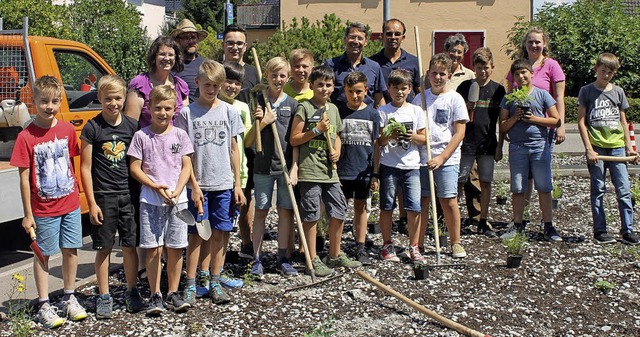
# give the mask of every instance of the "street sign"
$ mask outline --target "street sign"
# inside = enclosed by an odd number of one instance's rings
[[[223,40],[223,37],[224,39],[223,33],[217,33],[216,35],[216,39],[219,40]]]
[[[232,25],[234,20],[233,8],[233,4],[231,3],[227,3],[226,5],[227,21],[227,25]]]

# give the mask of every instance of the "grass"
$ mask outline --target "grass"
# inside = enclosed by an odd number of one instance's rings
[[[614,289],[616,286],[615,284],[607,281],[603,279],[601,279],[594,283],[594,286],[601,291],[605,293],[610,291]]]
[[[318,326],[308,333],[304,333],[304,337],[327,337],[332,336],[337,333],[336,332],[333,328],[334,323],[333,318],[331,315],[329,318]]]

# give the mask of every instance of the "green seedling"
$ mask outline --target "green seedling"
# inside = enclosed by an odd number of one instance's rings
[[[605,293],[608,292],[609,292],[614,289],[616,285],[613,283],[609,282],[605,280],[600,280],[596,282],[595,282],[594,286],[601,291]]]
[[[528,242],[528,237],[523,233],[518,232],[513,236],[502,240],[506,248],[508,255],[513,256],[521,256],[524,252],[526,246]]]
[[[334,323],[333,319],[334,318],[330,316],[327,320],[315,328],[310,332],[308,333],[304,333],[303,337],[328,337],[332,336],[336,334],[336,332],[333,328]]]
[[[530,90],[528,86],[524,86],[519,89],[515,89],[512,93],[506,94],[505,97],[507,103],[513,103],[517,106],[527,106],[529,102],[533,101],[533,98],[529,96],[529,90]]]
[[[397,130],[402,134],[406,134],[406,128],[403,124],[396,121],[395,118],[390,118],[387,124],[383,129],[382,135],[385,137],[389,137],[390,136]]]

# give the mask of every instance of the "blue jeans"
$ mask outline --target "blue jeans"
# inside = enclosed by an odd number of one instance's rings
[[[608,231],[607,230],[605,211],[603,200],[606,189],[606,170],[609,169],[612,182],[614,186],[616,193],[621,221],[621,233],[632,231],[633,219],[633,211],[631,202],[629,177],[626,163],[612,162],[605,162],[600,160],[595,164],[588,164],[590,176],[590,196],[594,230],[594,234]],[[594,151],[600,155],[619,156],[626,156],[624,147],[619,148],[607,149],[593,146]]]
[[[531,171],[536,190],[544,193],[552,191],[553,187],[552,182],[551,159],[550,145],[546,143],[540,144],[537,146],[529,146],[521,144],[515,144],[511,143],[509,147],[509,160],[511,179],[511,192],[516,194],[525,193],[528,185],[529,174]]]
[[[394,209],[394,204],[397,188],[401,186],[403,193],[403,205],[406,211],[421,213],[421,200],[420,169],[413,169],[405,170],[387,166],[380,164],[380,209],[384,211],[389,211]]]

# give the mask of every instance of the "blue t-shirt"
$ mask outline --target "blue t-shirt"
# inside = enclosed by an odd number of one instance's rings
[[[517,121],[508,132],[509,139],[511,144],[516,144],[530,146],[538,146],[548,140],[548,127],[522,121]],[[533,91],[528,95],[534,99],[530,103],[530,110],[534,116],[542,117],[546,117],[546,111],[551,107],[557,103],[548,92],[533,86]],[[517,106],[512,103],[507,103],[504,97],[499,107],[509,110],[509,117],[515,116]]]
[[[403,69],[409,71],[412,75],[412,82],[413,90],[407,98],[407,102],[412,102],[417,92],[416,90],[420,85],[420,77],[419,66],[417,57],[407,52],[403,49],[401,49],[401,56],[394,62],[385,56],[384,49],[379,52],[371,56],[370,59],[376,62],[380,65],[385,83],[388,83],[388,79],[391,71],[397,69]],[[391,102],[391,97],[388,91],[384,91],[384,98],[387,103]]]
[[[343,124],[343,130],[339,133],[342,144],[340,158],[338,162],[338,176],[344,180],[362,180],[371,178],[373,171],[373,162],[374,142],[378,137],[380,125],[380,117],[378,111],[369,105],[360,110],[353,110],[341,103],[338,107]]]
[[[339,102],[347,103],[344,91],[344,78],[351,72],[358,71],[364,73],[368,79],[367,86],[368,91],[364,101],[365,104],[370,104],[374,102],[373,97],[374,93],[387,91],[386,83],[380,67],[378,63],[368,58],[363,56],[359,64],[354,67],[352,67],[345,53],[341,55],[327,60],[324,65],[333,68],[335,78],[334,83],[334,90],[331,96],[331,102],[335,104]]]

